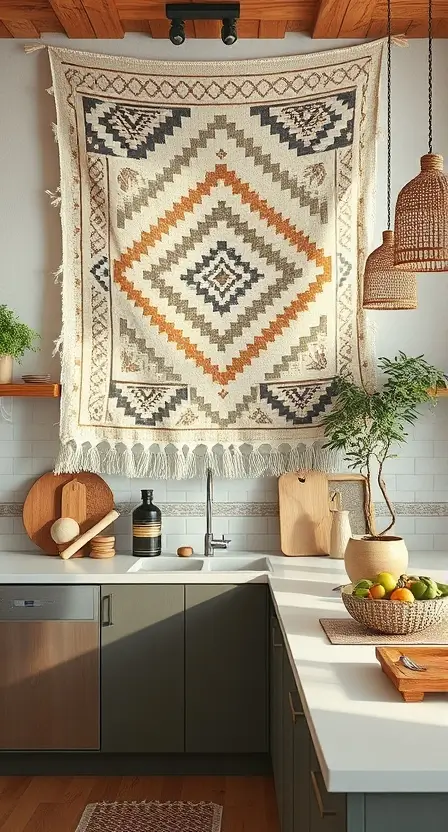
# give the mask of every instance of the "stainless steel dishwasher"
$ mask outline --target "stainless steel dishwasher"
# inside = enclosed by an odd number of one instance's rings
[[[0,586],[0,750],[98,750],[100,743],[100,696],[99,588],[90,586],[22,586]]]

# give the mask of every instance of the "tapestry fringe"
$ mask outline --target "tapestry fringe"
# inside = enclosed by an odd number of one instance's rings
[[[256,478],[266,476],[279,476],[284,473],[294,471],[319,470],[330,473],[338,470],[341,461],[339,455],[325,447],[319,442],[309,445],[300,444],[286,452],[273,448],[265,452],[254,446],[248,453],[243,453],[240,447],[233,445],[216,445],[207,449],[199,445],[197,449],[169,446],[142,448],[138,445],[133,449],[121,446],[109,447],[103,442],[100,447],[84,444],[77,447],[73,441],[61,446],[55,469],[55,473],[76,473],[85,471],[102,474],[121,475],[129,478],[170,479],[182,480],[203,477],[209,467],[216,476],[228,479]]]

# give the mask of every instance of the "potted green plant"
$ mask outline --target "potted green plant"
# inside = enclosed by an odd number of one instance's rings
[[[13,359],[20,361],[26,351],[29,350],[37,351],[34,341],[40,337],[34,330],[19,320],[15,313],[4,304],[0,304],[0,383],[11,383],[13,372]]]
[[[337,376],[336,381],[336,399],[333,409],[322,419],[327,440],[325,447],[344,453],[350,469],[360,471],[366,477],[366,514],[368,534],[361,538],[350,538],[345,554],[345,567],[351,581],[375,577],[379,572],[386,571],[398,576],[407,571],[408,554],[404,541],[400,538],[387,533],[392,530],[396,520],[395,509],[388,495],[383,473],[386,460],[397,456],[394,448],[407,440],[407,426],[415,423],[419,415],[418,406],[427,402],[435,402],[437,388],[445,388],[447,384],[444,373],[428,363],[423,356],[409,357],[401,352],[392,360],[383,357],[379,359],[379,367],[383,375],[383,384],[380,390],[369,391],[362,386],[358,386],[349,376]],[[379,533],[376,528],[373,503],[372,488],[375,477],[391,518]]]

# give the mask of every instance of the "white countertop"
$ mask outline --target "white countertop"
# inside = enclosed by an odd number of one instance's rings
[[[319,623],[320,617],[343,617],[347,614],[338,595],[331,590],[346,579],[342,563],[328,558],[288,558],[269,555],[272,573],[228,572],[128,573],[136,558],[121,555],[106,561],[84,558],[66,562],[57,557],[4,552],[0,554],[0,584],[131,583],[238,583],[258,581],[269,582],[326,784],[330,791],[355,792],[448,792],[448,695],[430,695],[421,703],[405,703],[384,674],[375,658],[375,646],[336,646],[329,643]],[[448,553],[426,553],[411,559],[412,571],[433,575],[437,579],[448,583]],[[254,559],[259,553],[249,553]]]

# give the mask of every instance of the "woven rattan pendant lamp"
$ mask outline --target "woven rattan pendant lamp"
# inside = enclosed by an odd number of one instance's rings
[[[443,156],[433,153],[432,132],[432,0],[429,0],[428,7],[428,153],[421,157],[421,172],[402,189],[397,199],[395,217],[395,264],[419,272],[439,272],[448,270],[448,179],[443,170]]]
[[[408,310],[417,308],[417,288],[416,273],[406,270],[394,265],[394,233],[391,229],[391,82],[391,0],[388,0],[387,10],[388,14],[387,73],[387,226],[388,230],[384,231],[382,244],[371,253],[367,259],[364,273],[363,292],[363,307],[367,309],[396,310]]]

